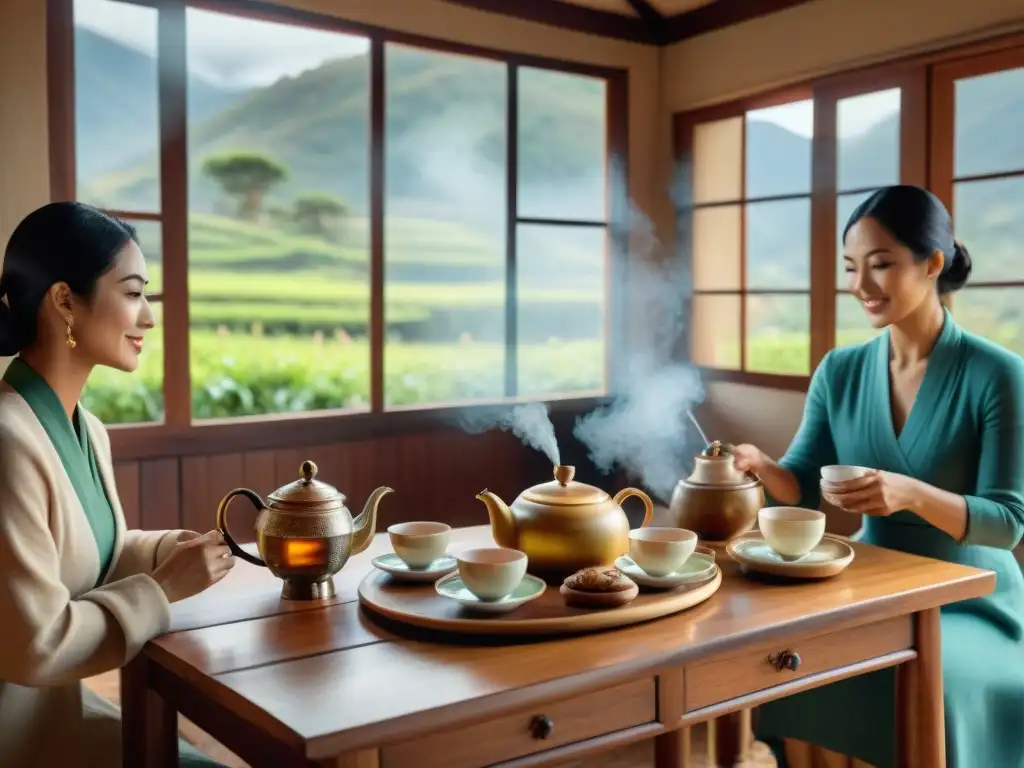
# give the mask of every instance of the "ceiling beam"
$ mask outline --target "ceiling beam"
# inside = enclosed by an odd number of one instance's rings
[[[813,0],[716,0],[690,11],[668,18],[666,25],[666,37],[661,44],[673,43],[780,11],[812,1]]]
[[[450,3],[464,6],[480,11],[514,17],[563,29],[616,39],[664,46],[805,3],[813,0],[715,0],[685,13],[669,16],[662,15],[649,0],[626,0],[636,13],[636,17],[594,9],[562,0],[445,0]]]
[[[551,26],[611,38],[657,45],[661,41],[656,39],[649,23],[643,19],[610,12],[596,10],[560,0],[447,0],[447,2],[486,12],[510,16]]]
[[[627,0],[641,21],[647,25],[650,31],[652,40],[659,45],[663,45],[668,40],[669,30],[666,17],[659,12],[648,0]]]

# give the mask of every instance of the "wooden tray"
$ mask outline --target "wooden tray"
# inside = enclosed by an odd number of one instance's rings
[[[716,566],[710,577],[669,591],[642,591],[630,604],[612,608],[575,608],[566,606],[558,588],[549,585],[543,595],[506,614],[484,615],[467,610],[453,600],[437,595],[433,585],[400,584],[386,574],[375,569],[362,580],[358,589],[359,602],[371,612],[396,622],[434,631],[473,635],[545,635],[579,633],[629,625],[677,613],[702,603],[716,593],[722,582],[722,571]]]

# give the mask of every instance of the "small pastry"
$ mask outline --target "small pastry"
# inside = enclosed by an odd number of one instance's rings
[[[564,580],[560,592],[568,605],[579,607],[612,607],[627,604],[635,598],[639,590],[637,584],[616,568],[609,566],[601,566],[581,569]]]
[[[629,578],[615,567],[590,567],[579,570],[564,580],[564,584],[573,590],[588,592],[615,592],[628,590],[636,584]]]

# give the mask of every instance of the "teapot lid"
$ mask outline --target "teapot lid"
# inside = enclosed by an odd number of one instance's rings
[[[756,477],[740,470],[735,467],[732,453],[725,448],[720,441],[714,441],[703,451],[695,457],[694,470],[687,480],[690,485],[703,486],[738,487],[759,483]]]
[[[334,510],[344,506],[346,497],[333,486],[315,479],[318,469],[314,462],[308,460],[301,463],[299,479],[271,493],[268,498],[268,507],[291,513],[320,513]]]
[[[575,472],[575,466],[557,465],[553,468],[555,480],[536,485],[524,491],[521,497],[525,500],[539,504],[560,506],[567,505],[598,504],[610,498],[608,494],[599,488],[572,480]]]

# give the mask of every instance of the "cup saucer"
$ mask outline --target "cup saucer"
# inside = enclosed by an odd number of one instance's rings
[[[732,540],[727,546],[727,553],[747,570],[773,575],[800,578],[826,578],[836,575],[842,571],[853,561],[855,553],[852,547],[841,539],[825,535],[812,550],[798,559],[794,560],[782,557],[771,548],[761,533],[755,531]]]
[[[371,562],[373,566],[387,573],[397,581],[422,583],[435,581],[457,569],[458,565],[456,558],[450,555],[445,555],[432,562],[426,569],[413,569],[408,565],[396,554],[392,552],[374,558]]]
[[[716,563],[713,554],[708,554],[698,551],[690,555],[678,571],[663,577],[653,576],[645,572],[627,555],[620,556],[615,562],[615,567],[639,585],[645,587],[661,589],[669,589],[710,576],[714,571]]]
[[[435,589],[439,595],[457,601],[465,607],[478,612],[495,613],[506,613],[525,603],[540,597],[545,591],[547,586],[544,581],[528,573],[510,595],[496,601],[484,601],[474,595],[464,584],[458,573],[452,573],[436,582]]]

